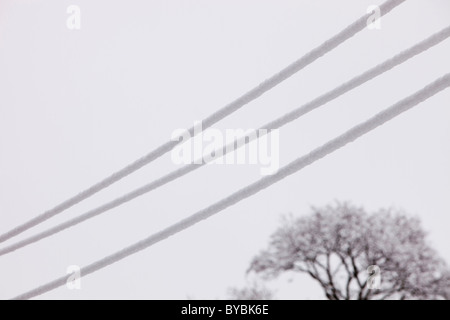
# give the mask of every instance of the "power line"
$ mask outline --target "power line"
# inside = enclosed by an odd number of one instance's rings
[[[450,72],[412,95],[398,102],[389,108],[382,111],[371,118],[363,122],[306,155],[297,159],[281,169],[277,174],[265,177],[206,208],[153,235],[85,267],[81,269],[81,275],[86,276],[95,272],[166,239],[208,218],[245,199],[252,196],[274,184],[284,179],[311,164],[330,154],[410,109],[450,86]],[[14,299],[29,299],[50,291],[66,284],[68,276],[64,276],[28,292],[18,296]]]
[[[372,79],[384,73],[438,44],[446,39],[450,36],[450,26],[449,26],[393,57],[344,83],[332,90],[273,121],[261,128],[274,129],[279,128],[295,120],[309,112],[337,98]],[[37,242],[106,212],[154,190],[187,174],[205,165],[205,163],[201,164],[191,164],[176,170],[156,180],[118,198],[72,219],[62,223],[49,229],[1,249],[0,250],[0,256],[2,256]],[[222,149],[216,150],[215,154],[219,154],[220,151],[223,156],[236,149],[236,146],[241,146],[249,143],[255,139],[256,135],[249,135],[247,139],[244,137],[235,141]],[[268,131],[256,130],[260,137]]]
[[[367,24],[367,20],[371,17],[371,13],[365,15],[325,42],[285,68],[221,109],[212,114],[203,121],[203,128],[207,128],[233,113],[265,93],[335,48],[365,28]],[[55,207],[43,213],[23,224],[16,227],[0,236],[0,243],[18,235],[31,228],[66,210],[106,188],[136,171],[170,151],[182,142],[180,141],[169,141],[160,146],[141,158],[115,173]],[[407,0],[388,0],[380,6],[380,16],[383,16],[402,3]],[[188,130],[192,138],[195,134],[194,127]]]

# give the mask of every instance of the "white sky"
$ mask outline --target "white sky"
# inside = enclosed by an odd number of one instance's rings
[[[29,219],[96,182],[168,140],[175,129],[189,127],[315,47],[364,14],[369,5],[383,3],[375,0],[315,1],[236,1],[176,1],[0,0],[0,233]],[[213,298],[225,297],[227,287],[245,285],[245,272],[252,257],[266,245],[282,213],[307,214],[310,205],[324,205],[334,200],[348,200],[372,210],[393,205],[421,218],[435,248],[449,263],[450,185],[450,89],[352,144],[265,191],[168,240],[82,280],[82,291],[72,291],[62,288],[40,297],[67,299],[117,298],[154,299]],[[257,166],[208,166],[152,193],[81,225],[0,259],[0,299],[10,298],[64,274],[69,265],[85,265],[149,235],[260,178]],[[450,20],[450,0],[409,0],[382,19],[382,30],[365,30],[267,94],[213,127],[221,129],[255,128],[319,95],[447,26]],[[438,46],[280,130],[282,164],[287,163],[450,71],[450,39]],[[28,235],[74,216],[175,169],[169,154],[134,175],[40,227],[29,231]],[[274,284],[280,298],[323,298],[320,289],[305,277],[283,277]],[[82,15],[82,30],[68,31],[66,8],[72,4],[80,5]]]

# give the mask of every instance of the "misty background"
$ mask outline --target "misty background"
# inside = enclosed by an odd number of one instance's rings
[[[315,1],[174,1],[0,0],[0,234],[66,199],[169,140],[174,129],[191,126],[318,45],[364,14],[369,6],[383,3],[375,0]],[[83,279],[81,291],[71,291],[64,287],[41,296],[46,299],[183,299],[187,297],[202,299],[225,297],[228,287],[246,285],[245,273],[253,256],[266,246],[283,213],[306,214],[311,205],[322,205],[334,200],[349,200],[370,210],[392,206],[420,217],[434,248],[449,262],[450,184],[450,94],[447,90],[350,145],[253,197],[149,249]],[[181,219],[261,177],[258,166],[208,166],[106,214],[22,250],[0,258],[0,299],[10,298],[64,274],[69,265],[83,266],[133,243]],[[213,127],[218,129],[256,128],[304,103],[448,26],[450,19],[450,2],[446,0],[409,0],[381,19],[381,30],[365,30],[263,96]],[[284,165],[450,71],[450,44],[448,40],[280,130],[280,161]],[[168,154],[145,168],[79,205],[8,243],[14,242],[106,202],[176,168]],[[277,290],[277,298],[292,299],[323,298],[320,288],[306,276],[280,277],[269,285]],[[66,8],[73,3],[81,8],[81,30],[68,30]]]

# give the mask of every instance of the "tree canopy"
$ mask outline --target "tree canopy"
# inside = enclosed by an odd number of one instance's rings
[[[445,262],[428,243],[419,219],[407,215],[400,211],[392,209],[383,209],[373,213],[368,213],[362,208],[346,203],[338,203],[324,207],[313,208],[310,215],[298,217],[285,216],[282,224],[271,237],[268,247],[253,259],[250,270],[269,278],[276,277],[282,273],[290,271],[304,273],[310,276],[322,287],[326,297],[331,300],[356,299],[362,300],[377,299],[449,299],[450,273]],[[368,279],[372,278],[367,269],[371,266],[377,266],[381,273],[381,282],[378,289],[371,289]]]

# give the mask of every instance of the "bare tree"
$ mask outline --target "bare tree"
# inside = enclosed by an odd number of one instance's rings
[[[354,299],[364,300],[375,299],[448,299],[450,288],[450,273],[446,264],[426,242],[426,234],[423,230],[418,219],[393,210],[384,210],[371,214],[366,213],[364,209],[343,203],[321,208],[312,208],[313,214],[295,219],[291,216],[285,217],[282,225],[272,236],[268,248],[255,257],[249,269],[266,277],[275,277],[284,272],[289,271],[305,273],[313,278],[322,287],[327,298],[331,300]],[[371,289],[368,283],[369,275],[367,269],[374,264],[381,269],[381,283],[378,289]]]

